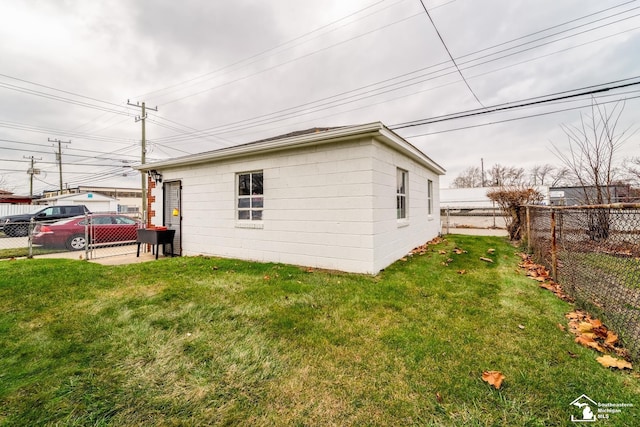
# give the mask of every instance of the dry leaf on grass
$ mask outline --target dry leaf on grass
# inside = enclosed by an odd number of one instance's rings
[[[632,369],[632,364],[625,360],[615,358],[609,355],[604,355],[596,359],[600,364],[606,367],[621,369]]]
[[[583,335],[576,337],[575,342],[586,347],[592,348],[604,354],[605,350],[597,341],[596,341],[591,337],[583,334]]]
[[[436,399],[438,403],[442,403],[443,401],[441,394],[438,392],[436,392]]]
[[[492,259],[484,257],[480,257],[480,260],[491,263],[495,262]]]
[[[614,344],[618,342],[618,337],[615,333],[611,331],[607,331],[607,336],[605,340],[605,344],[613,346]]]
[[[495,249],[491,249],[493,248],[489,249],[486,251],[490,254],[491,254],[495,253]]]
[[[501,372],[497,371],[484,371],[482,375],[482,380],[488,383],[498,389],[500,388],[502,383],[505,378],[505,377]]]
[[[441,255],[445,255],[447,252],[444,250],[440,250],[437,252]]]

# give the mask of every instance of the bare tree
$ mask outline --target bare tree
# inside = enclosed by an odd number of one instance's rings
[[[454,188],[468,188],[481,187],[483,183],[482,174],[482,170],[478,167],[468,167],[456,177],[453,181],[451,185]]]
[[[562,167],[558,167],[551,173],[550,178],[549,186],[553,187],[562,186],[569,186],[574,184],[570,180],[571,175],[570,171],[567,167],[563,166]]]
[[[620,147],[633,135],[629,128],[619,132],[617,128],[619,121],[624,110],[624,102],[615,103],[613,108],[607,109],[607,105],[600,105],[592,100],[591,115],[580,114],[580,125],[561,125],[568,139],[570,151],[566,152],[554,144],[554,152],[568,170],[571,177],[577,184],[583,188],[583,204],[603,204],[611,202],[611,195],[610,186],[616,177],[617,169],[615,163],[615,156]]]
[[[513,186],[523,184],[525,180],[525,169],[512,166],[503,166],[499,164],[494,164],[489,170],[489,182],[490,186]]]
[[[556,167],[552,165],[547,163],[547,164],[533,166],[530,170],[531,181],[532,185],[545,185],[545,180],[549,181],[548,180],[552,172],[556,171]]]
[[[625,106],[624,102],[616,102],[611,109],[604,105],[599,105],[592,99],[591,114],[580,114],[580,125],[561,125],[569,141],[569,152],[564,152],[554,145],[555,154],[569,170],[572,177],[582,188],[583,204],[598,205],[611,203],[611,187],[616,177],[617,170],[615,162],[616,153],[623,144],[636,132],[631,132],[631,127],[621,131],[617,128]],[[589,236],[594,240],[600,240],[607,239],[609,235],[609,214],[604,210],[595,210],[588,218]]]
[[[548,163],[546,164],[533,166],[529,171],[531,185],[537,185],[554,187],[559,186],[568,186],[573,184],[570,180],[570,172],[568,168],[564,166],[556,166]]]
[[[636,185],[640,185],[640,157],[635,157],[627,159],[623,162],[623,167],[625,172],[628,176],[629,180]]]

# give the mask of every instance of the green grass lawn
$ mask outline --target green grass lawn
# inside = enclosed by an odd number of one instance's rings
[[[569,404],[584,393],[597,402],[634,403],[601,424],[616,426],[638,425],[640,400],[640,381],[636,372],[609,371],[596,362],[597,353],[574,343],[573,337],[559,328],[572,307],[541,288],[518,269],[517,249],[501,238],[452,235],[427,253],[399,261],[375,277],[204,257],[176,258],[125,266],[106,266],[74,260],[24,260],[0,261],[0,425],[17,426],[190,425],[503,425],[526,426],[571,425],[570,416],[582,413]],[[507,377],[498,391],[480,379],[484,370],[499,370]],[[468,252],[455,255],[455,246]],[[493,264],[479,259],[488,256]]]

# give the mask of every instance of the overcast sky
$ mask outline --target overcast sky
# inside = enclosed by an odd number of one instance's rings
[[[206,151],[317,126],[337,126],[380,121],[391,127],[402,123],[623,80],[639,83],[640,69],[640,3],[636,1],[574,0],[430,0],[424,2],[444,44],[419,0],[261,0],[208,1],[202,0],[22,1],[0,0],[0,183],[17,194],[29,194],[29,157],[33,156],[41,173],[34,178],[34,195],[59,186],[55,139],[72,142],[62,145],[64,186],[91,185],[139,187],[141,178],[129,167],[140,162],[141,124],[134,119],[142,110],[126,103],[144,102],[159,111],[147,111],[148,162]],[[447,170],[440,185],[445,188],[467,166],[500,164],[528,168],[536,164],[560,163],[552,153],[552,143],[564,150],[568,145],[560,124],[578,124],[581,113],[589,114],[590,97],[579,97],[567,102],[395,130]],[[619,130],[640,124],[639,85],[604,94],[599,103],[628,98]],[[630,139],[620,152],[620,158],[640,155],[640,136]]]

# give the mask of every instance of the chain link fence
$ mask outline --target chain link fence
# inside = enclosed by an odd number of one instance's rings
[[[619,332],[622,340],[634,359],[640,359],[640,204],[616,204],[599,206],[561,207],[528,206],[524,220],[527,244],[537,261],[546,266],[552,273],[554,279],[563,286],[566,293],[573,297],[580,306],[601,316],[609,326]]]
[[[33,219],[29,222],[5,222],[0,230],[0,258],[23,257],[32,257],[65,252],[77,254],[79,259],[93,259],[120,255],[135,254],[137,250],[136,238],[138,229],[144,227],[140,215],[127,215],[110,212],[108,213],[93,213],[55,221],[37,220]]]

